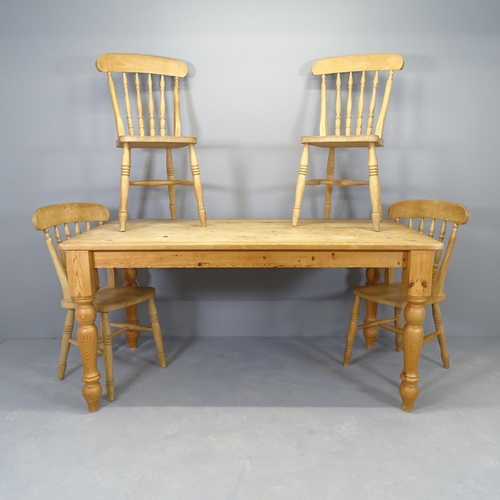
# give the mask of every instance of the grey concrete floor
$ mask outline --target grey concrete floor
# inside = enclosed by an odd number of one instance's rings
[[[56,381],[59,344],[58,340],[11,340],[0,343],[0,499],[174,499],[500,499],[500,338],[449,338],[451,369],[442,369],[437,342],[424,346],[420,364],[420,396],[411,415],[402,411],[398,388],[403,355],[394,351],[392,338],[380,338],[372,351],[366,350],[358,336],[349,368],[342,367],[344,338],[164,338],[170,365],[163,371],[157,364],[153,340],[145,336],[137,350],[130,351],[123,339],[115,339],[116,400],[110,404],[103,396],[99,413],[89,414],[81,394],[81,367],[78,350],[72,347],[66,380]]]

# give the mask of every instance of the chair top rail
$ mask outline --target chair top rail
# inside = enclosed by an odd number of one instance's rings
[[[457,203],[444,201],[432,200],[404,200],[395,203],[389,207],[388,214],[390,218],[424,218],[437,219],[458,224],[466,224],[469,219],[469,211],[462,205]]]
[[[404,65],[404,60],[399,54],[366,54],[362,55],[340,56],[327,58],[316,61],[312,67],[312,75],[318,75],[350,72],[388,70],[401,70]]]
[[[177,77],[185,77],[188,72],[187,65],[182,61],[166,57],[135,54],[113,53],[108,53],[100,56],[96,61],[96,67],[101,72],[116,72],[154,74]]]
[[[37,209],[33,215],[32,220],[33,226],[38,230],[45,230],[53,226],[74,222],[99,221],[108,221],[110,217],[108,209],[102,205],[90,203],[68,203],[66,204],[57,204],[47,206]]]

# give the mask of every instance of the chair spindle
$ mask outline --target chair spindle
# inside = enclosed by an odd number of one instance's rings
[[[327,121],[326,104],[327,100],[326,83],[326,75],[323,73],[321,83],[321,97],[320,120],[320,125],[319,136],[326,136],[328,127],[327,126]]]
[[[124,135],[124,129],[122,121],[120,117],[120,111],[114,83],[111,72],[107,72],[108,80],[108,85],[109,87],[113,110],[115,115],[115,122],[117,130],[118,135]]]
[[[150,132],[150,136],[156,136],[155,125],[155,114],[154,107],[153,92],[153,88],[152,75],[148,73],[148,80],[147,78],[148,86],[148,98],[149,118]]]
[[[178,137],[182,135],[181,127],[180,110],[180,106],[179,83],[179,78],[175,76],[174,81],[174,136]]]
[[[341,78],[340,73],[337,73],[336,82],[336,107],[335,130],[335,135],[339,136],[341,131]]]
[[[367,135],[372,134],[374,118],[376,103],[376,97],[378,86],[379,76],[379,72],[375,70],[375,72],[372,84],[372,93],[370,103],[369,113],[367,125]]]
[[[166,133],[166,115],[165,92],[165,82],[164,75],[161,75],[160,82],[160,135],[165,137]]]
[[[377,122],[376,135],[381,137],[383,134],[383,130],[389,101],[392,87],[394,70],[390,70],[388,74],[388,78],[386,84],[383,98],[382,103],[380,110],[380,114],[379,118]]]
[[[365,77],[366,75],[364,70],[361,75],[360,84],[360,92],[358,106],[358,112],[356,128],[356,135],[360,135],[362,133],[363,117],[364,100],[365,82]]]
[[[126,112],[128,131],[130,135],[134,135],[134,131],[132,114],[130,100],[128,85],[128,81],[126,73],[122,73],[122,77],[124,92]]]
[[[138,115],[139,133],[141,137],[145,135],[144,128],[144,122],[142,102],[141,96],[141,92],[140,81],[138,73],[136,73],[135,76],[135,82],[137,98],[137,109]]]
[[[351,133],[352,110],[352,98],[353,80],[353,76],[352,72],[349,72],[348,83],[348,93],[346,109],[346,118],[345,135],[350,137]]]
[[[434,237],[435,227],[435,219],[431,219],[431,220],[429,228],[428,236],[432,238]]]

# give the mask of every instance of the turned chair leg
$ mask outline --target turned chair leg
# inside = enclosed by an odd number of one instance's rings
[[[365,300],[365,314],[366,312],[364,323],[366,324],[377,320],[377,313],[378,305],[376,301]],[[363,328],[363,333],[367,348],[372,349],[376,340],[378,337],[378,330],[377,325]],[[379,282],[381,275],[381,268],[367,268],[366,272],[367,284],[373,284]]]
[[[380,231],[380,224],[382,216],[381,196],[380,189],[380,181],[378,171],[378,162],[374,145],[370,143],[368,153],[369,188],[372,211],[371,215],[372,219],[373,227],[376,232]]]
[[[114,397],[115,387],[113,373],[113,354],[112,347],[111,332],[108,313],[101,313],[101,325],[102,345],[104,365],[105,368],[107,397],[109,401],[113,401]]]
[[[137,268],[122,268],[123,286],[126,287],[137,287],[138,285],[136,281],[137,277]],[[136,349],[140,334],[140,330],[129,329],[124,332],[130,349]],[[139,320],[137,316],[137,305],[132,305],[127,307],[126,308],[126,316],[125,323],[132,325],[139,325]]]
[[[351,314],[346,344],[346,347],[344,355],[344,366],[348,366],[351,358],[352,352],[352,348],[355,337],[356,332],[358,328],[358,320],[360,308],[360,297],[356,295],[355,298]]]
[[[170,206],[169,205],[170,210],[171,218],[176,219],[176,185],[169,185],[168,187]],[[172,151],[171,149],[167,149],[166,156],[167,180],[175,180],[174,168],[174,164],[173,160]]]
[[[72,309],[68,309],[65,320],[63,329],[63,333],[61,343],[60,355],[60,359],[58,367],[58,380],[63,380],[67,365],[67,359],[71,343],[68,341],[72,338],[72,334],[74,326],[75,311]]]
[[[200,222],[203,227],[207,226],[206,217],[206,211],[205,211],[200,173],[199,166],[196,153],[193,145],[191,143],[189,146],[189,153],[191,170],[192,174],[193,184],[195,195],[198,207],[198,213]]]
[[[166,357],[164,350],[161,330],[158,318],[158,314],[153,297],[148,300],[148,309],[150,317],[152,328],[153,335],[157,350],[158,355],[158,359],[161,367],[164,368],[167,366]]]
[[[297,226],[300,214],[302,200],[305,188],[308,165],[309,145],[305,143],[303,150],[299,168],[299,173],[296,188],[295,201],[293,210],[292,215],[292,225],[293,227]]]
[[[331,202],[333,189],[333,185],[335,165],[335,149],[330,147],[329,151],[327,165],[326,180],[331,181],[331,183],[325,185],[326,192],[325,193],[324,218],[329,220],[331,212]]]
[[[400,331],[396,333],[395,339],[395,343],[396,351],[401,351],[403,346],[403,337],[402,332],[403,326],[402,313],[402,309],[400,308],[396,308],[395,306],[394,311],[396,319],[394,324],[396,328],[400,329],[398,330]]]
[[[444,368],[449,369],[449,356],[447,348],[447,344],[445,331],[443,323],[441,311],[438,303],[432,304],[432,311],[435,327],[437,332],[437,336],[440,347],[441,352],[441,356],[443,363]]]
[[[123,146],[121,166],[120,195],[120,201],[118,214],[119,220],[120,231],[125,231],[128,219],[128,201],[130,180],[131,160],[131,154],[129,144],[124,144]]]

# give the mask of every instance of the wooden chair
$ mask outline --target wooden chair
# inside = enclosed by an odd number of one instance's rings
[[[120,230],[125,232],[128,215],[128,200],[129,186],[168,186],[171,218],[176,219],[176,204],[175,189],[177,185],[193,186],[198,208],[198,214],[202,226],[206,226],[206,217],[198,162],[194,146],[197,142],[196,137],[182,136],[181,129],[179,79],[187,76],[188,68],[184,62],[164,57],[141,55],[112,53],[101,55],[96,62],[96,66],[99,71],[107,73],[118,138],[116,145],[122,149],[119,214]],[[130,181],[131,161],[131,152],[132,148],[158,148],[166,150],[166,180],[142,180]],[[189,152],[192,180],[180,180],[175,178],[172,149],[187,147]],[[113,78],[113,73],[119,73],[123,89],[121,101],[124,105],[126,124],[125,128],[119,102],[119,97]],[[172,80],[173,94],[173,102],[171,108],[166,105],[166,98],[170,94],[168,80]],[[171,129],[167,122],[168,112],[174,117]],[[148,108],[148,117],[143,116],[143,108]]]
[[[442,361],[445,368],[449,368],[449,356],[447,350],[446,337],[439,303],[445,300],[444,285],[459,226],[468,222],[469,218],[469,213],[465,207],[459,204],[445,201],[423,200],[409,200],[395,203],[389,208],[388,213],[391,218],[395,218],[399,224],[402,218],[408,219],[408,227],[413,228],[413,224],[418,222],[418,230],[421,234],[425,232],[431,237],[435,237],[446,244],[444,250],[435,252],[433,271],[432,294],[425,299],[424,306],[432,306],[432,314],[435,327],[435,331],[424,336],[424,344],[437,337],[440,345]],[[403,342],[402,330],[403,332],[402,310],[406,305],[405,294],[401,282],[394,282],[392,270],[386,269],[384,283],[372,283],[354,288],[355,299],[353,305],[344,356],[344,365],[348,366],[352,352],[352,347],[357,330],[375,328],[379,327],[395,333],[396,350],[401,351]],[[375,304],[383,304],[394,308],[394,317],[382,319],[376,319],[376,308],[374,320],[369,320],[362,324],[358,324],[361,298]],[[376,337],[367,342],[367,347],[371,347]],[[447,238],[447,223],[451,228],[451,232]]]
[[[378,173],[378,164],[375,147],[384,146],[383,135],[384,124],[391,92],[394,71],[402,69],[404,64],[403,58],[395,54],[374,54],[333,57],[316,61],[311,69],[314,75],[321,75],[321,102],[319,132],[319,136],[304,136],[301,141],[304,145],[299,170],[292,220],[293,227],[298,224],[304,190],[306,185],[325,185],[326,191],[324,210],[324,218],[330,218],[332,191],[334,186],[350,186],[369,185],[371,205],[371,214],[374,230],[379,232],[381,216],[380,183]],[[368,168],[369,180],[354,180],[350,179],[334,180],[335,152],[336,148],[368,148]],[[306,181],[308,166],[310,145],[329,149],[325,178]],[[334,134],[330,135],[328,131],[327,75],[333,75],[335,86],[335,103]],[[369,111],[365,113],[366,103]]]
[[[97,291],[95,298],[94,306],[100,315],[101,335],[97,342],[103,347],[98,352],[103,355],[106,377],[107,397],[111,402],[114,398],[113,357],[111,342],[112,338],[119,334],[128,330],[143,331],[152,331],[158,352],[159,363],[162,368],[166,368],[166,360],[156,306],[154,301],[155,289],[151,287],[127,287],[117,286],[116,271],[110,268],[107,272],[108,284]],[[63,332],[58,370],[58,379],[62,380],[65,374],[68,353],[71,344],[78,345],[77,341],[72,339],[76,305],[69,296],[65,253],[57,247],[63,240],[79,234],[83,231],[91,229],[91,222],[96,222],[100,225],[109,219],[110,214],[107,208],[101,205],[86,203],[70,203],[46,206],[35,211],[32,221],[35,228],[44,232],[47,245],[62,288],[63,297],[61,304],[67,311]],[[136,305],[147,300],[152,327],[126,323],[110,323],[108,314],[113,311]],[[118,329],[111,332],[111,326]]]

